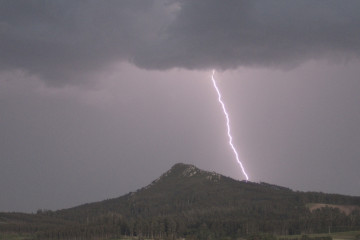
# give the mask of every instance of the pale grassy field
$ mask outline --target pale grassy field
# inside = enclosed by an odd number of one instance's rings
[[[9,234],[0,233],[0,240],[22,240],[31,239],[31,236],[30,235],[22,234],[9,233]]]
[[[330,236],[334,239],[332,240],[353,240],[357,237],[356,236],[360,234],[360,231],[350,231],[348,232],[338,232],[327,234],[329,233],[317,234],[308,234],[307,236],[311,237],[312,238],[317,237],[321,237]],[[293,235],[289,236],[281,236],[277,237],[280,239],[282,238],[293,239],[301,239],[302,235]]]
[[[328,234],[329,233],[319,234],[308,234],[307,236],[312,238],[317,237],[331,236],[334,240],[355,240],[356,236],[360,235],[360,231],[350,231],[348,232],[340,232]],[[32,235],[22,234],[10,233],[6,234],[0,233],[0,240],[22,240],[33,239]],[[287,239],[301,239],[302,235],[290,235],[292,236],[286,235],[288,236],[278,236],[278,239],[286,238]],[[125,238],[108,239],[111,240],[138,240],[138,238],[134,237],[133,238],[129,237],[123,237]],[[152,239],[143,239],[146,240],[154,240]]]

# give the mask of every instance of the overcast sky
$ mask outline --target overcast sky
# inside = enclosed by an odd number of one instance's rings
[[[305,0],[301,1],[262,0],[234,1],[203,0],[193,1],[172,0],[78,1],[26,1],[0,0],[0,211],[18,211],[33,212],[40,208],[54,210],[119,196],[147,185],[177,162],[184,162],[240,180],[244,179],[227,142],[225,119],[211,82],[211,69],[217,69],[215,77],[230,115],[234,143],[251,181],[258,182],[262,181],[304,191],[319,191],[360,196],[360,24],[360,1]]]

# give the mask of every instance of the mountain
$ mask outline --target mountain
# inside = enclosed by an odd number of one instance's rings
[[[249,238],[255,234],[264,233],[275,235],[284,235],[316,233],[332,231],[339,231],[360,230],[360,197],[354,197],[335,194],[330,194],[311,192],[296,192],[291,189],[266,183],[256,183],[244,181],[238,181],[213,172],[203,171],[192,165],[179,163],[150,184],[143,188],[120,197],[99,202],[86,204],[72,208],[56,211],[41,211],[36,214],[6,213],[0,214],[0,232],[18,232],[29,233],[40,239],[106,239],[111,237],[130,236],[154,238],[167,238],[174,239],[180,237],[199,239],[220,239],[226,237],[234,238],[241,237]]]

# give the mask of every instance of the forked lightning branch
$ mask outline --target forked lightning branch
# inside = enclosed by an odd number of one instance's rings
[[[218,100],[222,107],[226,120],[227,129],[227,133],[229,140],[229,144],[234,154],[237,161],[241,168],[242,172],[246,178],[246,180],[249,180],[248,176],[242,163],[239,159],[239,156],[237,151],[232,142],[232,138],[233,140],[231,133],[229,116],[226,110],[226,108],[224,103],[222,100],[222,96],[218,87],[217,86],[214,76],[215,72],[215,70],[213,70],[211,78],[212,78],[213,85],[218,95]]]

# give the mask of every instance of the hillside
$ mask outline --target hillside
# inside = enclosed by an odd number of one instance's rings
[[[305,234],[337,231],[360,230],[360,197],[353,197],[334,194],[329,194],[310,192],[296,192],[284,187],[269,184],[238,181],[213,172],[202,171],[194,166],[179,163],[175,165],[168,171],[149,185],[136,191],[117,198],[57,211],[47,211],[36,214],[0,214],[0,232],[12,231],[36,234],[41,239],[102,239],[127,235],[140,237],[175,238],[182,237],[200,239],[230,237],[248,237],[254,234],[265,233],[279,235]],[[334,206],[352,206],[352,211],[346,214]],[[317,209],[308,209],[318,203]]]

